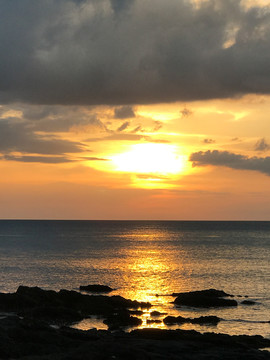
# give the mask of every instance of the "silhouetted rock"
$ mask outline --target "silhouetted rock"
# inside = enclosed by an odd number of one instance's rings
[[[140,316],[144,314],[145,313],[141,310],[129,310],[129,314],[131,315],[135,315]]]
[[[233,348],[238,347],[242,349],[242,351],[253,348],[256,349],[270,347],[270,340],[258,335],[254,336],[242,335],[233,335],[210,333],[204,333],[202,334],[194,330],[166,330],[154,328],[149,328],[145,329],[138,329],[131,331],[130,335],[139,338],[147,339],[164,340],[177,340],[192,341],[198,344],[204,342],[208,343],[208,348],[213,345],[220,347],[226,347]],[[270,353],[267,354],[267,359],[270,358]]]
[[[250,300],[245,300],[241,302],[241,304],[246,305],[253,305],[257,304],[257,302]]]
[[[187,360],[203,359],[220,360],[230,359],[245,360],[270,360],[270,354],[257,349],[270,347],[270,340],[259,336],[232,336],[221,334],[207,333],[201,334],[197,331],[149,329],[135,330],[130,333],[119,331],[113,332],[95,329],[83,331],[66,327],[54,328],[50,326],[48,321],[40,320],[40,312],[45,319],[44,313],[55,311],[51,309],[39,309],[33,306],[34,311],[31,316],[38,316],[38,319],[34,317],[27,317],[21,318],[17,316],[0,317],[0,359],[37,360],[80,360],[84,359],[99,360],[105,359],[156,360],[176,359]],[[31,294],[31,290],[24,289],[18,294],[5,294],[13,296],[3,297],[2,302],[6,305],[7,299],[15,300],[11,306],[16,307],[26,306],[25,311],[29,310],[39,297],[39,303],[43,302],[43,295],[49,299],[55,304],[63,304],[62,297],[68,297],[64,291],[61,296],[57,293],[44,294],[37,289],[33,290],[34,297],[33,301],[26,301],[26,293]],[[117,313],[122,322],[127,321],[129,326],[138,321],[131,318],[127,309],[118,309]],[[77,309],[82,300],[72,293],[67,303],[73,298]],[[63,314],[67,311],[62,308]]]
[[[6,294],[0,293],[0,311],[11,311],[21,315],[35,318],[44,319],[53,323],[69,323],[80,320],[91,315],[100,315],[106,317],[120,310],[127,309],[134,309],[147,308],[152,307],[150,303],[134,301],[119,296],[89,295],[85,295],[75,291],[61,290],[59,292],[48,290],[44,290],[37,287],[32,287],[20,286],[16,292],[12,294]]]
[[[229,299],[224,299],[223,296],[233,296],[227,294],[222,291],[217,290],[213,289],[197,291],[179,293],[177,297],[174,301],[175,304],[180,305],[194,307],[203,307],[207,308],[212,307],[223,307],[238,306],[237,301]]]
[[[234,295],[230,294],[227,293],[222,290],[211,289],[207,289],[205,290],[193,291],[187,292],[173,293],[172,296],[176,296],[174,297],[184,294],[188,294],[196,296],[198,295],[203,296],[212,297],[216,298],[217,297],[234,297]]]
[[[35,307],[31,309],[23,311],[23,315],[26,316],[33,318],[40,319],[50,322],[52,324],[71,323],[79,321],[83,319],[85,317],[78,311],[74,310],[70,308],[64,307],[41,306],[39,307]]]
[[[108,325],[109,329],[117,329],[121,327],[138,326],[142,324],[142,320],[136,317],[130,316],[129,312],[124,310],[120,312],[119,313],[108,316],[103,322],[104,322],[104,324]]]
[[[96,293],[108,293],[114,290],[110,287],[105,285],[93,284],[94,285],[80,286],[80,290],[83,291],[91,292]]]
[[[185,323],[189,323],[203,325],[207,324],[210,325],[217,325],[220,321],[221,319],[215,316],[203,316],[196,318],[187,318],[180,316],[176,317],[172,316],[168,316],[162,320],[167,325],[181,324]]]
[[[153,317],[159,317],[157,316],[167,315],[167,313],[163,313],[158,311],[154,311],[150,313],[150,316]]]

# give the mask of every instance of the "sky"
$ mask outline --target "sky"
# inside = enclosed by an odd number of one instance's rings
[[[120,219],[167,220],[270,220],[270,0],[11,0],[0,0],[0,219]]]

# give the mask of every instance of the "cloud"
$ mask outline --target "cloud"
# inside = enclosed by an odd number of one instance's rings
[[[142,141],[154,143],[170,143],[170,141],[161,139],[153,139],[149,136],[144,135],[140,135],[132,133],[115,133],[104,137],[90,138],[83,140],[86,142],[94,142],[113,141],[133,141],[137,142]]]
[[[263,138],[259,140],[258,140],[256,144],[255,145],[255,150],[258,151],[265,151],[270,149],[270,145],[268,144],[264,138]]]
[[[142,131],[144,131],[141,125],[139,125],[135,127],[131,132],[132,133],[136,133]]]
[[[118,107],[120,108],[115,108],[114,113],[114,117],[118,119],[125,119],[134,118],[135,116],[135,114],[133,108],[131,106],[125,105],[127,106]]]
[[[215,143],[215,140],[214,140],[210,138],[205,138],[203,141],[203,143],[207,144],[211,144]]]
[[[139,141],[145,139],[145,136],[131,133],[120,133],[118,134],[117,133],[103,137],[95,138],[89,138],[84,141],[89,142],[93,142],[110,141]]]
[[[102,130],[106,130],[106,126],[100,121],[95,112],[91,112],[91,108],[83,108],[75,106],[55,106],[57,105],[49,106],[43,106],[26,105],[14,107],[22,111],[22,118],[26,121],[31,122],[31,126],[33,130],[37,131],[50,132],[67,132],[74,128],[83,127],[89,127],[96,128]]]
[[[96,157],[82,157],[81,160],[94,161],[109,161],[109,159]]]
[[[125,122],[116,130],[120,132],[125,130],[130,124],[128,121]]]
[[[193,113],[193,111],[185,107],[186,108],[183,108],[180,112],[180,113],[183,118],[186,117],[190,117]]]
[[[192,153],[189,160],[193,162],[193,167],[200,166],[205,166],[209,165],[216,166],[223,166],[228,167],[233,169],[244,170],[251,170],[260,172],[265,174],[270,175],[270,157],[249,157],[239,154],[232,153],[227,151],[221,151],[215,150],[211,151],[209,150],[205,152],[199,151],[201,152]]]
[[[49,136],[44,136],[36,134],[31,128],[29,128],[27,123],[21,122],[16,122],[17,119],[6,119],[4,120],[0,120],[0,152],[8,154],[8,153],[13,152],[31,153],[49,155],[61,155],[67,153],[78,153],[84,150],[84,146],[82,143],[61,139],[55,137]]]
[[[0,1],[1,20],[0,25],[0,103],[23,102],[39,104],[116,105],[140,104],[231,97],[249,93],[270,93],[270,69],[269,65],[270,49],[270,7],[244,7],[241,0],[205,0],[195,7],[193,1],[135,0],[54,0],[46,1],[26,0]]]
[[[39,163],[52,164],[56,164],[72,162],[73,160],[67,158],[62,156],[63,157],[57,156],[59,157],[49,156],[31,156],[27,155],[19,156],[9,155],[5,155],[0,158],[9,161],[25,162],[30,163],[36,162]]]
[[[164,180],[168,179],[168,177],[167,176],[154,174],[148,173],[150,174],[136,174],[136,177],[140,179],[147,180],[155,179]]]
[[[113,9],[115,13],[117,13],[121,12],[125,10],[132,4],[133,0],[110,0],[112,9]]]
[[[148,141],[152,143],[162,143],[160,144],[165,143],[163,144],[172,143],[168,140],[162,139],[149,139]]]
[[[158,131],[163,127],[163,123],[160,121],[154,121],[154,125],[153,132],[157,132]]]

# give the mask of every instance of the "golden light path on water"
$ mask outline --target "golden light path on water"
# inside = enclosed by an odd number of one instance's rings
[[[118,295],[128,299],[152,303],[152,307],[148,309],[143,309],[143,315],[133,315],[141,318],[142,323],[138,328],[158,328],[194,330],[201,332],[213,332],[254,335],[267,332],[269,324],[265,324],[264,318],[256,310],[247,312],[243,305],[233,309],[229,308],[214,308],[199,309],[183,307],[180,308],[173,304],[175,298],[169,294],[177,292],[214,288],[225,291],[233,286],[231,279],[228,275],[228,270],[239,272],[248,264],[244,264],[242,259],[250,255],[245,248],[241,247],[241,261],[237,262],[238,257],[231,253],[230,248],[224,248],[218,241],[219,236],[208,233],[200,234],[196,239],[196,232],[189,233],[190,238],[178,231],[172,231],[164,225],[159,229],[154,225],[134,227],[132,231],[124,230],[116,235],[111,234],[111,257],[106,259],[106,263],[100,263],[98,259],[94,261],[93,256],[89,262],[85,261],[80,265],[85,268],[84,272],[87,273],[87,268],[96,267],[102,272],[108,270],[115,275],[115,290],[109,296]],[[196,318],[202,316],[216,316],[227,321],[222,321],[217,325],[201,325],[188,323],[179,325],[166,326],[162,320],[167,316],[181,316],[187,318]],[[73,326],[85,330],[95,327],[99,329],[107,329],[107,325],[103,323],[104,318],[91,317]],[[119,244],[123,241],[114,255],[113,251],[116,240]],[[159,311],[162,315],[155,317],[150,314],[154,311]],[[212,247],[207,246],[207,241],[216,244]],[[221,258],[219,246],[223,247],[223,253]],[[127,327],[126,332],[135,328]],[[247,280],[244,292],[249,285]],[[242,299],[237,299],[240,305]],[[212,258],[219,261],[211,261]],[[150,322],[156,320],[160,322]],[[240,321],[236,319],[245,319]]]
[[[170,278],[173,272],[185,271],[184,266],[181,262],[188,262],[188,254],[178,248],[177,258],[170,258],[169,249],[164,248],[164,243],[160,240],[170,239],[171,235],[170,232],[154,230],[151,227],[148,231],[144,228],[143,230],[138,229],[130,234],[117,235],[118,239],[122,237],[131,241],[134,246],[122,248],[122,259],[114,259],[111,267],[120,267],[125,269],[124,274],[123,283],[131,285],[112,293],[112,295],[117,293],[126,298],[143,302],[150,302],[152,307],[148,309],[143,309],[142,324],[139,328],[153,327],[158,328],[166,328],[160,317],[151,317],[151,312],[155,311],[164,312],[169,311],[171,315],[179,315],[176,309],[175,311],[172,304],[173,298],[167,295],[172,293],[173,288],[175,289],[176,284],[171,284]],[[102,319],[86,319],[76,327],[85,330],[89,329],[89,324],[102,329],[107,329],[107,325],[103,324]],[[148,323],[148,320],[160,320],[160,323]],[[178,291],[182,290],[178,283]],[[183,289],[187,286],[182,282]]]

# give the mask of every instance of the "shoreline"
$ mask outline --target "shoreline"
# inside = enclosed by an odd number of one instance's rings
[[[75,359],[136,359],[140,360],[147,359],[226,359],[270,359],[270,352],[262,349],[270,348],[270,340],[259,336],[218,334],[210,332],[204,334],[194,330],[170,330],[153,328],[132,330],[128,332],[123,331],[123,326],[137,326],[141,320],[135,316],[145,309],[151,309],[151,304],[126,299],[120,296],[96,295],[87,295],[71,290],[61,290],[57,292],[50,290],[45,290],[35,287],[28,287],[20,286],[15,293],[0,293],[0,311],[7,314],[0,316],[0,359],[54,360]],[[72,327],[75,322],[93,315],[98,315],[104,318],[104,323],[108,324],[109,330],[79,330]],[[178,321],[218,321],[218,319],[206,319],[202,317],[194,319],[180,318],[169,320]]]

